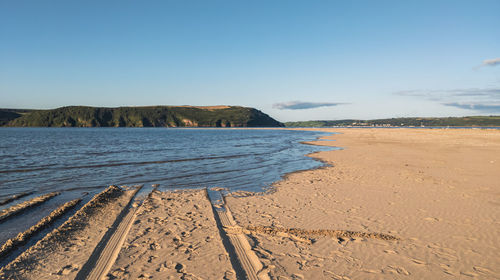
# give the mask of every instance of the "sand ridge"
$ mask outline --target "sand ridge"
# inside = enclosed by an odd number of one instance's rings
[[[19,199],[29,195],[33,194],[32,190],[31,192],[24,192],[17,194],[12,195],[8,197],[1,201],[0,202],[0,206],[7,204],[11,202]]]
[[[4,221],[11,217],[24,211],[30,208],[45,202],[50,199],[60,194],[59,192],[53,192],[51,193],[45,194],[17,204],[5,209],[1,210],[0,213],[0,222]]]
[[[128,189],[111,186],[94,197],[63,224],[42,239],[0,270],[0,279],[74,279],[79,271],[88,260],[94,250],[118,215],[128,203],[135,193],[134,189]]]
[[[78,198],[65,203],[61,205],[50,213],[50,214],[43,218],[37,223],[25,231],[10,239],[5,242],[0,249],[0,259],[6,255],[17,247],[23,244],[28,241],[31,237],[41,230],[45,228],[55,221],[58,218],[63,215],[83,200]]]

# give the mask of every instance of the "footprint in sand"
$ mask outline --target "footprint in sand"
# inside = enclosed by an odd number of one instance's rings
[[[219,261],[224,261],[228,260],[228,256],[224,254],[220,254],[218,257]]]
[[[389,266],[385,269],[383,269],[383,272],[386,273],[398,274],[402,275],[406,275],[407,276],[411,274],[405,269],[406,268],[395,266]]]
[[[167,270],[167,264],[168,263],[164,262],[155,270],[158,272],[162,272]]]
[[[227,280],[236,280],[236,276],[234,272],[232,271],[226,271],[224,274],[224,278],[222,279]]]
[[[454,272],[450,270],[450,266],[446,264],[440,264],[439,266],[442,268],[444,273],[455,276],[455,273]]]
[[[152,250],[156,250],[161,249],[161,245],[157,244],[159,243],[153,242],[154,243],[150,244],[150,249]]]
[[[325,272],[324,270],[324,275],[328,277],[328,279],[341,280],[350,280],[350,278],[346,276],[336,274],[330,271],[326,270]]]
[[[129,273],[123,268],[120,268],[108,274],[106,278],[104,279],[122,279],[126,278],[125,275]]]
[[[178,273],[185,273],[184,270],[184,265],[180,263],[177,263],[174,268],[177,272]]]
[[[456,274],[450,270],[446,269],[443,269],[443,272],[449,275],[456,276]]]
[[[460,274],[463,275],[470,277],[478,277],[479,275],[479,274],[469,271],[461,271]]]
[[[454,252],[449,252],[451,251],[445,252],[443,251],[445,250],[439,250],[441,251],[436,251],[432,252],[435,256],[444,260],[454,262],[458,260],[458,258],[455,254]],[[447,248],[442,248],[445,249]]]
[[[473,269],[477,272],[485,274],[489,274],[493,272],[492,271],[486,268],[481,267],[477,266],[474,266]]]
[[[363,270],[362,271],[362,272],[376,274],[381,272],[381,271],[370,269],[365,269]]]
[[[138,278],[139,279],[151,279],[152,277],[152,276],[146,273],[141,274]]]
[[[70,264],[71,265],[64,266],[61,270],[56,273],[56,275],[61,275],[63,276],[68,275],[72,272],[77,271],[79,267],[78,265],[74,265]]]
[[[414,263],[420,265],[424,265],[425,263],[426,262],[416,259],[411,259]]]

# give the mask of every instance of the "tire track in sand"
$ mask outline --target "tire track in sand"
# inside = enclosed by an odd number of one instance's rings
[[[0,270],[0,279],[74,279],[83,265],[88,262],[89,257],[101,242],[111,226],[129,202],[135,191],[127,187],[110,186],[95,196],[65,222],[29,248]]]
[[[226,250],[230,257],[233,267],[237,274],[238,279],[261,280],[270,280],[268,273],[251,247],[242,229],[235,222],[227,205],[223,199],[222,204],[216,205],[212,205],[215,219]],[[208,194],[207,195],[207,199],[209,199]]]
[[[86,264],[82,268],[75,278],[77,280],[81,279],[96,280],[104,279],[107,274],[116,260],[123,244],[135,218],[139,207],[134,207],[132,206],[135,196],[142,187],[142,186],[136,188],[128,204],[124,208],[109,231],[105,235],[90,257]]]

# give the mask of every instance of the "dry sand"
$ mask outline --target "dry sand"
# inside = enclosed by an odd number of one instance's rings
[[[227,201],[238,224],[243,227],[295,228],[302,229],[303,236],[269,234],[269,232],[249,231],[249,237],[262,262],[270,268],[270,275],[274,279],[465,279],[470,277],[480,279],[500,279],[500,131],[494,130],[347,129],[322,129],[320,130],[344,133],[324,138],[338,140],[315,143],[322,145],[343,147],[344,150],[315,153],[313,156],[334,166],[292,174],[276,184],[276,193],[239,198],[229,197]],[[342,230],[389,234],[401,240],[385,240],[374,238],[320,236],[313,230]]]
[[[229,196],[222,208],[212,208],[204,190],[165,192],[153,191],[140,207],[128,207],[133,191],[125,191],[116,198],[82,208],[72,219],[82,222],[74,225],[66,223],[61,227],[66,234],[53,232],[0,271],[0,278],[29,279],[68,279],[88,275],[105,275],[109,279],[361,279],[500,279],[500,130],[346,129],[320,129],[326,131],[343,133],[325,137],[337,141],[315,141],[316,145],[337,146],[345,149],[316,153],[312,156],[332,165],[328,167],[291,174],[275,185],[274,191],[258,195]]]

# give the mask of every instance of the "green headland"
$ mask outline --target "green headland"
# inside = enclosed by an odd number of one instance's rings
[[[234,106],[209,106],[205,107],[185,106],[161,106],[108,108],[104,107],[70,106],[47,110],[0,109],[0,126],[19,127],[283,127],[284,125],[262,112],[253,108]]]

